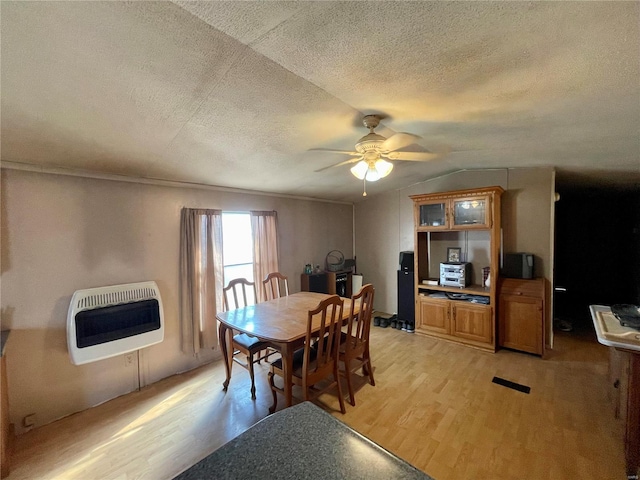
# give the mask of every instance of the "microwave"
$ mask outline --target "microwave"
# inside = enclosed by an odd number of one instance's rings
[[[534,255],[530,253],[512,253],[510,254],[505,254],[503,268],[501,274],[502,276],[510,278],[527,279],[532,279],[534,272]]]

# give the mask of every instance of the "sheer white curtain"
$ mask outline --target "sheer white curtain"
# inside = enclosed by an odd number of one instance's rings
[[[279,271],[278,260],[278,247],[277,214],[275,211],[250,211],[251,219],[253,240],[254,260],[254,278],[257,285],[261,287],[261,283],[269,273]],[[258,288],[258,295],[264,302],[262,288]]]
[[[216,312],[222,308],[223,274],[222,249],[222,210],[183,208],[181,212],[180,263],[180,302],[182,345],[183,352],[198,355],[201,349],[214,348],[218,345]]]

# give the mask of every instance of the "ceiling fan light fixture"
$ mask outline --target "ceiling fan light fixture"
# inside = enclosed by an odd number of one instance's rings
[[[370,182],[374,182],[379,180],[381,177],[380,173],[376,170],[375,166],[369,166],[366,175],[365,179]]]
[[[390,174],[393,168],[393,164],[390,162],[386,161],[382,159],[380,159],[375,162],[375,168],[378,174],[379,174],[379,178],[383,178]]]
[[[365,175],[366,175],[369,168],[368,163],[363,160],[359,162],[356,165],[350,169],[351,173],[357,178],[361,180],[365,179]]]
[[[428,151],[401,150],[417,142],[421,137],[413,134],[400,132],[394,134],[388,138],[378,134],[374,130],[379,124],[382,117],[378,115],[365,115],[363,119],[364,126],[369,129],[369,133],[361,138],[355,145],[355,151],[348,151],[319,148],[311,150],[319,150],[350,155],[352,158],[320,169],[315,171],[320,171],[330,168],[356,163],[350,170],[355,177],[364,182],[365,188],[367,181],[374,182],[389,175],[393,169],[393,164],[385,159],[407,161],[427,161],[432,159],[437,155]],[[366,188],[362,195],[366,196]]]
[[[393,170],[393,164],[384,160],[379,158],[380,159],[369,161],[362,160],[355,165],[355,166],[351,168],[351,172],[357,179],[374,182],[388,175]]]

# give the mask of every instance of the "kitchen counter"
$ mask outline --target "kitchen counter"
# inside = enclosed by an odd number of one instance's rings
[[[260,421],[249,429],[176,477],[175,480],[198,480],[210,478],[223,479],[254,479],[277,478],[281,480],[290,479],[312,478],[316,480],[331,479],[433,479],[365,437],[310,402],[304,402],[271,415]]]
[[[619,320],[612,314],[610,306],[596,305],[591,305],[590,310],[595,329],[596,335],[599,343],[609,346],[632,351],[640,352],[640,331],[633,328],[621,326]]]
[[[591,305],[590,309],[598,342],[623,352],[627,359],[628,368],[623,369],[626,376],[624,380],[627,385],[626,396],[623,400],[626,404],[625,433],[625,457],[627,476],[629,480],[638,478],[638,473],[640,469],[640,331],[629,327],[623,327],[612,313],[610,307],[599,305]]]

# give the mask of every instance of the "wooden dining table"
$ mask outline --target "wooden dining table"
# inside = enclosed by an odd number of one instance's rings
[[[232,338],[235,331],[248,334],[273,345],[280,351],[283,363],[285,400],[287,408],[292,405],[292,385],[293,355],[295,351],[303,346],[306,334],[308,318],[308,312],[316,308],[321,301],[333,295],[311,292],[300,292],[286,296],[225,312],[218,313],[216,317],[219,322],[219,339],[225,363],[226,373],[226,379],[223,383],[223,390],[227,390],[231,377],[233,361]],[[343,298],[344,302],[343,313],[343,322],[348,319],[351,306],[351,299]]]

